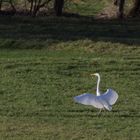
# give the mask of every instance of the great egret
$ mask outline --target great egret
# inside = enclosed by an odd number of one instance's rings
[[[112,89],[107,89],[107,91],[103,94],[101,94],[99,89],[100,77],[99,73],[95,73],[90,75],[92,76],[94,75],[98,77],[97,83],[97,87],[96,92],[97,95],[92,94],[88,93],[85,93],[74,97],[75,102],[80,103],[86,105],[90,105],[100,109],[99,113],[100,113],[102,109],[106,109],[110,111],[112,110],[112,105],[116,103],[114,102],[116,102],[118,98],[118,94]]]

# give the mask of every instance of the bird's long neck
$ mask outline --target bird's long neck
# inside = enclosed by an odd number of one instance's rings
[[[98,97],[99,96],[100,96],[99,83],[100,85],[100,76],[98,76],[97,85],[96,93]]]

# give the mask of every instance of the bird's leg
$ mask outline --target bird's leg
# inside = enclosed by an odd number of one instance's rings
[[[104,116],[105,114],[105,108],[103,108],[104,115],[103,113]]]

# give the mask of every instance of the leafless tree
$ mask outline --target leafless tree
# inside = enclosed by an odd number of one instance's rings
[[[52,0],[28,0],[30,3],[30,13],[32,16],[36,16],[37,13],[40,9],[41,8],[43,7],[51,1]]]

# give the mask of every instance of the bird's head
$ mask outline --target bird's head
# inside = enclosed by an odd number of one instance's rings
[[[93,73],[95,74],[91,74],[91,76],[95,76],[99,77],[100,76],[99,73]]]

